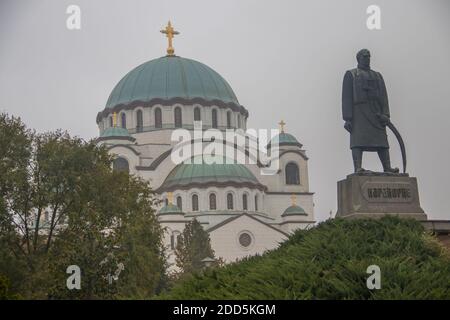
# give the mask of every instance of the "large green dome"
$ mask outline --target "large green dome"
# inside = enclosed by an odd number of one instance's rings
[[[211,68],[197,61],[177,56],[165,56],[144,63],[133,69],[122,78],[112,91],[106,104],[106,108],[111,108],[120,105],[127,105],[135,101],[146,102],[156,99],[167,100],[174,98],[189,99],[199,98],[209,101],[218,100],[225,103],[231,103],[240,105],[233,91],[224,78]]]
[[[176,166],[169,174],[165,180],[159,191],[169,191],[179,189],[187,189],[195,187],[204,188],[211,186],[223,187],[224,186],[246,186],[251,188],[266,189],[259,182],[253,174],[245,165],[236,163],[226,163],[228,159],[222,158],[219,162],[218,157],[210,156],[199,156]],[[214,157],[215,162],[211,161]],[[195,160],[199,158],[199,162]]]

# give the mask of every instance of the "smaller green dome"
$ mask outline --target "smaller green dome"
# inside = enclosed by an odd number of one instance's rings
[[[158,211],[158,215],[167,214],[181,214],[183,213],[179,207],[173,204],[169,203],[163,207]]]
[[[278,139],[278,142],[279,146],[288,145],[297,146],[301,148],[302,146],[302,144],[292,135],[288,133],[282,132],[272,139],[268,145],[269,148],[271,145],[271,144],[275,143],[276,139]]]
[[[130,137],[130,135],[127,129],[122,127],[107,127],[109,128],[105,129],[101,135],[102,139],[104,137]]]
[[[282,215],[283,218],[283,216],[296,215],[307,215],[303,208],[297,205],[292,205],[286,209]]]
[[[235,160],[226,158],[221,156],[203,155],[198,155],[176,166],[169,174],[160,188],[160,191],[164,190],[187,189],[195,187],[204,188],[212,185],[217,187],[230,186],[235,186],[237,187],[244,186],[252,188],[265,189],[265,188],[245,165],[236,163]]]

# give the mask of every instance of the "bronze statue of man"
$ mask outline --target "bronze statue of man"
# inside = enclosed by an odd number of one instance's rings
[[[370,53],[367,49],[363,49],[358,52],[356,56],[358,64],[356,69],[346,71],[343,81],[342,102],[342,112],[345,123],[344,127],[350,134],[350,149],[351,147],[355,173],[360,173],[365,171],[362,167],[362,156],[364,151],[377,152],[382,164],[384,172],[395,173],[399,172],[398,168],[392,168],[390,163],[389,148],[386,131],[386,127],[390,122],[390,117],[387,93],[383,77],[380,73],[370,69]]]

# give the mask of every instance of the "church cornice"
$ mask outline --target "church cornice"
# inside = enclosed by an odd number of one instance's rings
[[[136,166],[136,169],[142,171],[154,171],[171,153],[172,152],[172,148],[164,152],[159,156],[148,166]]]
[[[280,226],[286,224],[306,224],[311,225],[309,224],[314,224],[317,222],[313,220],[311,221],[294,220],[292,221],[284,221],[277,224],[280,225]]]
[[[279,232],[287,237],[290,235],[272,225],[258,219],[247,213],[243,213],[230,218],[223,221],[206,230],[206,232],[210,233],[231,222],[243,216],[246,216],[270,228],[274,230]]]
[[[287,192],[267,191],[266,194],[269,195],[293,195],[291,194],[298,195],[314,195],[314,192]]]
[[[134,137],[128,136],[107,136],[105,137],[98,137],[96,141],[98,142],[110,140],[124,140],[128,141],[135,142],[136,139]]]
[[[306,155],[304,150],[282,150],[284,151],[280,151],[279,155],[280,159],[284,154],[290,153],[294,153],[299,155],[306,160],[310,159],[306,156]]]
[[[238,211],[233,212],[222,210],[209,210],[211,211],[205,210],[207,211],[198,211],[201,213],[193,212],[187,213],[185,214],[185,218],[194,218],[204,216],[233,216],[240,215],[242,211],[236,210]],[[251,215],[260,217],[264,219],[275,221],[275,218],[272,217],[264,213],[252,211],[245,211],[246,213]]]
[[[113,145],[108,145],[107,149],[110,150],[117,147],[123,147],[132,151],[135,155],[139,156],[142,153],[140,153],[131,147],[129,146],[131,145],[121,144],[115,144]]]
[[[169,192],[177,190],[188,190],[194,188],[201,189],[205,189],[211,187],[216,187],[220,188],[231,187],[239,188],[246,187],[250,189],[257,189],[265,192],[267,189],[267,187],[259,183],[241,182],[229,181],[221,182],[213,181],[208,182],[194,182],[183,184],[175,184],[168,186],[164,186],[164,183],[162,186],[155,190],[155,192],[160,194],[164,192]]]

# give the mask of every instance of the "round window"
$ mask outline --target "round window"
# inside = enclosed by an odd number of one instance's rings
[[[251,242],[252,242],[252,238],[249,234],[244,232],[239,237],[239,242],[241,246],[246,247],[250,246]]]

